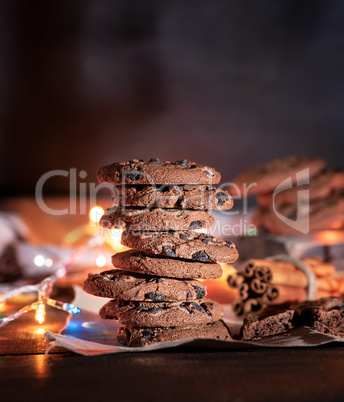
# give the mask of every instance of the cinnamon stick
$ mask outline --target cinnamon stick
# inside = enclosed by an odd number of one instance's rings
[[[235,288],[239,288],[242,283],[244,282],[244,278],[242,275],[238,274],[228,275],[227,281],[230,287]]]
[[[266,292],[268,286],[267,283],[256,278],[251,281],[250,286],[252,291],[257,294],[262,294]]]
[[[257,298],[250,298],[244,302],[243,311],[244,315],[247,315],[251,313],[256,313],[262,310],[263,308],[263,304],[261,303],[261,299]]]
[[[249,285],[246,283],[242,283],[239,289],[239,296],[242,300],[246,300],[249,296]]]
[[[238,300],[234,302],[233,301],[232,307],[233,305],[233,310],[236,315],[239,316],[243,315],[244,311],[244,303],[242,301]]]
[[[300,260],[310,267],[316,276],[323,277],[333,275],[335,272],[335,268],[332,264],[323,262],[320,257],[307,257]],[[251,259],[246,262],[249,267],[250,272],[254,270],[255,267],[259,267],[264,266],[269,268],[274,267],[278,267],[285,270],[291,270],[293,271],[299,269],[289,262],[279,261],[275,261],[256,259]]]
[[[273,305],[280,304],[290,304],[300,302],[306,300],[307,296],[306,289],[296,287],[284,286],[277,286],[274,290],[274,297],[277,293],[277,297],[270,298],[270,300],[266,298],[266,294],[262,295],[262,300],[267,304]],[[328,291],[318,290],[316,298],[318,299],[324,297],[336,296],[339,294],[332,291]]]
[[[305,264],[309,266],[317,277],[325,277],[334,275],[336,270],[335,266],[332,264],[323,262],[320,257],[309,257],[301,259]]]

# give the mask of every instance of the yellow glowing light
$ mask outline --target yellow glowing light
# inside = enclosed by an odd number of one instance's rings
[[[5,307],[5,302],[1,303],[0,304],[0,312],[3,311],[4,311]],[[0,293],[0,298],[4,295]]]
[[[329,245],[334,244],[338,244],[344,241],[344,231],[325,230],[324,231],[318,232],[315,236],[316,240],[323,244]]]
[[[123,231],[123,229],[113,229],[109,231],[108,230],[104,237],[105,242],[107,243],[117,252],[123,251],[127,249],[127,247],[123,246],[121,243],[121,238]]]
[[[40,255],[37,255],[34,259],[34,264],[38,267],[42,267],[44,265],[45,261],[45,260],[44,256]]]
[[[35,318],[38,323],[41,324],[45,321],[45,314],[46,316],[45,306],[42,302],[37,308],[36,311]]]
[[[98,267],[102,267],[106,265],[106,259],[104,255],[99,255],[96,259],[96,264]]]
[[[48,258],[46,259],[45,260],[45,266],[49,268],[53,266],[53,260],[49,258]]]
[[[44,335],[46,331],[45,329],[40,327],[41,328],[37,328],[34,332],[35,334],[40,335]]]
[[[95,223],[99,222],[101,218],[104,213],[104,209],[98,206],[96,206],[92,208],[89,213],[90,220],[94,222]]]
[[[236,273],[237,271],[232,265],[225,263],[220,263],[221,267],[222,267],[223,273],[220,279],[228,280],[227,279],[227,277]]]

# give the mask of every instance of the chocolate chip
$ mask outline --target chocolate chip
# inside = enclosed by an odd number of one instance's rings
[[[190,235],[186,233],[180,233],[179,236],[182,240],[188,240],[190,237]]]
[[[138,178],[140,174],[140,172],[136,170],[128,171],[131,172],[127,174],[128,179],[131,181],[136,181]]]
[[[193,285],[194,290],[195,288],[196,294],[197,299],[201,299],[205,296],[206,292],[204,289],[196,285]]]
[[[173,250],[171,247],[167,246],[162,246],[162,250],[163,254],[164,254],[170,257],[177,257],[177,255]]]
[[[163,311],[163,309],[161,308],[153,308],[149,310],[149,313],[153,315],[158,315],[162,313]]]
[[[233,248],[233,243],[230,241],[226,241],[225,246],[231,248]]]
[[[179,165],[185,168],[189,168],[191,167],[186,159],[182,160],[179,160],[174,163],[174,165]]]
[[[191,312],[185,305],[181,305],[180,304],[179,309],[183,310],[189,314],[191,314]]]
[[[207,170],[204,170],[204,173],[208,176],[213,176],[213,174]]]
[[[217,203],[219,206],[223,206],[225,202],[229,200],[229,198],[227,194],[223,192],[218,192],[216,195],[216,199],[218,200]]]
[[[193,297],[193,293],[189,290],[188,289],[186,298],[188,299],[192,299]]]
[[[148,339],[153,337],[154,335],[154,331],[152,330],[147,329],[142,331],[142,336],[144,339]]]
[[[157,278],[154,278],[155,283],[162,283],[163,282],[163,278],[159,278],[161,277]]]
[[[205,311],[200,305],[194,302],[191,302],[190,305],[191,308],[201,313],[204,313]]]
[[[148,161],[151,162],[152,162],[160,164],[164,162],[158,158],[152,158]]]
[[[163,301],[167,298],[165,296],[154,292],[150,292],[145,294],[145,298],[151,299],[152,301],[159,302]]]
[[[195,220],[197,221],[192,221],[189,227],[189,230],[198,229],[203,227],[203,225],[201,221],[199,220]]]
[[[209,258],[207,254],[203,251],[198,251],[192,255],[192,259],[193,259],[200,262],[208,262],[209,260]]]

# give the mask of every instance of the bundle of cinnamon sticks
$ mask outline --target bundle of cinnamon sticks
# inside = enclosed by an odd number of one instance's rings
[[[305,273],[290,262],[252,259],[248,260],[243,271],[229,276],[227,280],[230,287],[238,289],[239,299],[233,303],[233,309],[238,316],[259,312],[270,305],[285,305],[303,301],[307,299],[307,293],[308,279]],[[332,264],[324,262],[321,258],[315,257],[308,257],[300,260],[312,270],[316,278],[317,284],[317,299],[324,297],[344,295],[344,277],[338,275],[335,268]]]

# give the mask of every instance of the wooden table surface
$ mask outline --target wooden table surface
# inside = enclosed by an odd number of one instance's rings
[[[61,349],[54,349],[49,355],[45,355],[46,344],[44,335],[30,313],[0,329],[0,401],[7,401],[136,401],[270,401],[344,401],[344,347],[265,349],[209,351],[186,350],[139,353],[126,353],[89,357],[80,356]],[[63,327],[66,317],[65,312],[49,309],[47,316],[47,322],[41,327],[56,332]]]
[[[127,353],[90,357],[79,356],[60,349],[55,349],[48,355],[44,354],[46,347],[44,330],[57,332],[65,325],[66,313],[49,308],[46,322],[41,328],[35,323],[32,312],[0,329],[0,401],[90,401],[94,402],[141,401],[157,402],[172,401],[188,402],[215,401],[245,402],[250,401],[344,401],[344,347],[271,349],[211,351],[184,350],[142,353]],[[26,205],[21,210],[34,212],[31,201]],[[39,241],[42,234],[38,227],[34,237]],[[64,233],[66,228],[62,225],[58,232]],[[72,296],[64,291],[66,299]],[[10,305],[6,308],[16,308]]]

